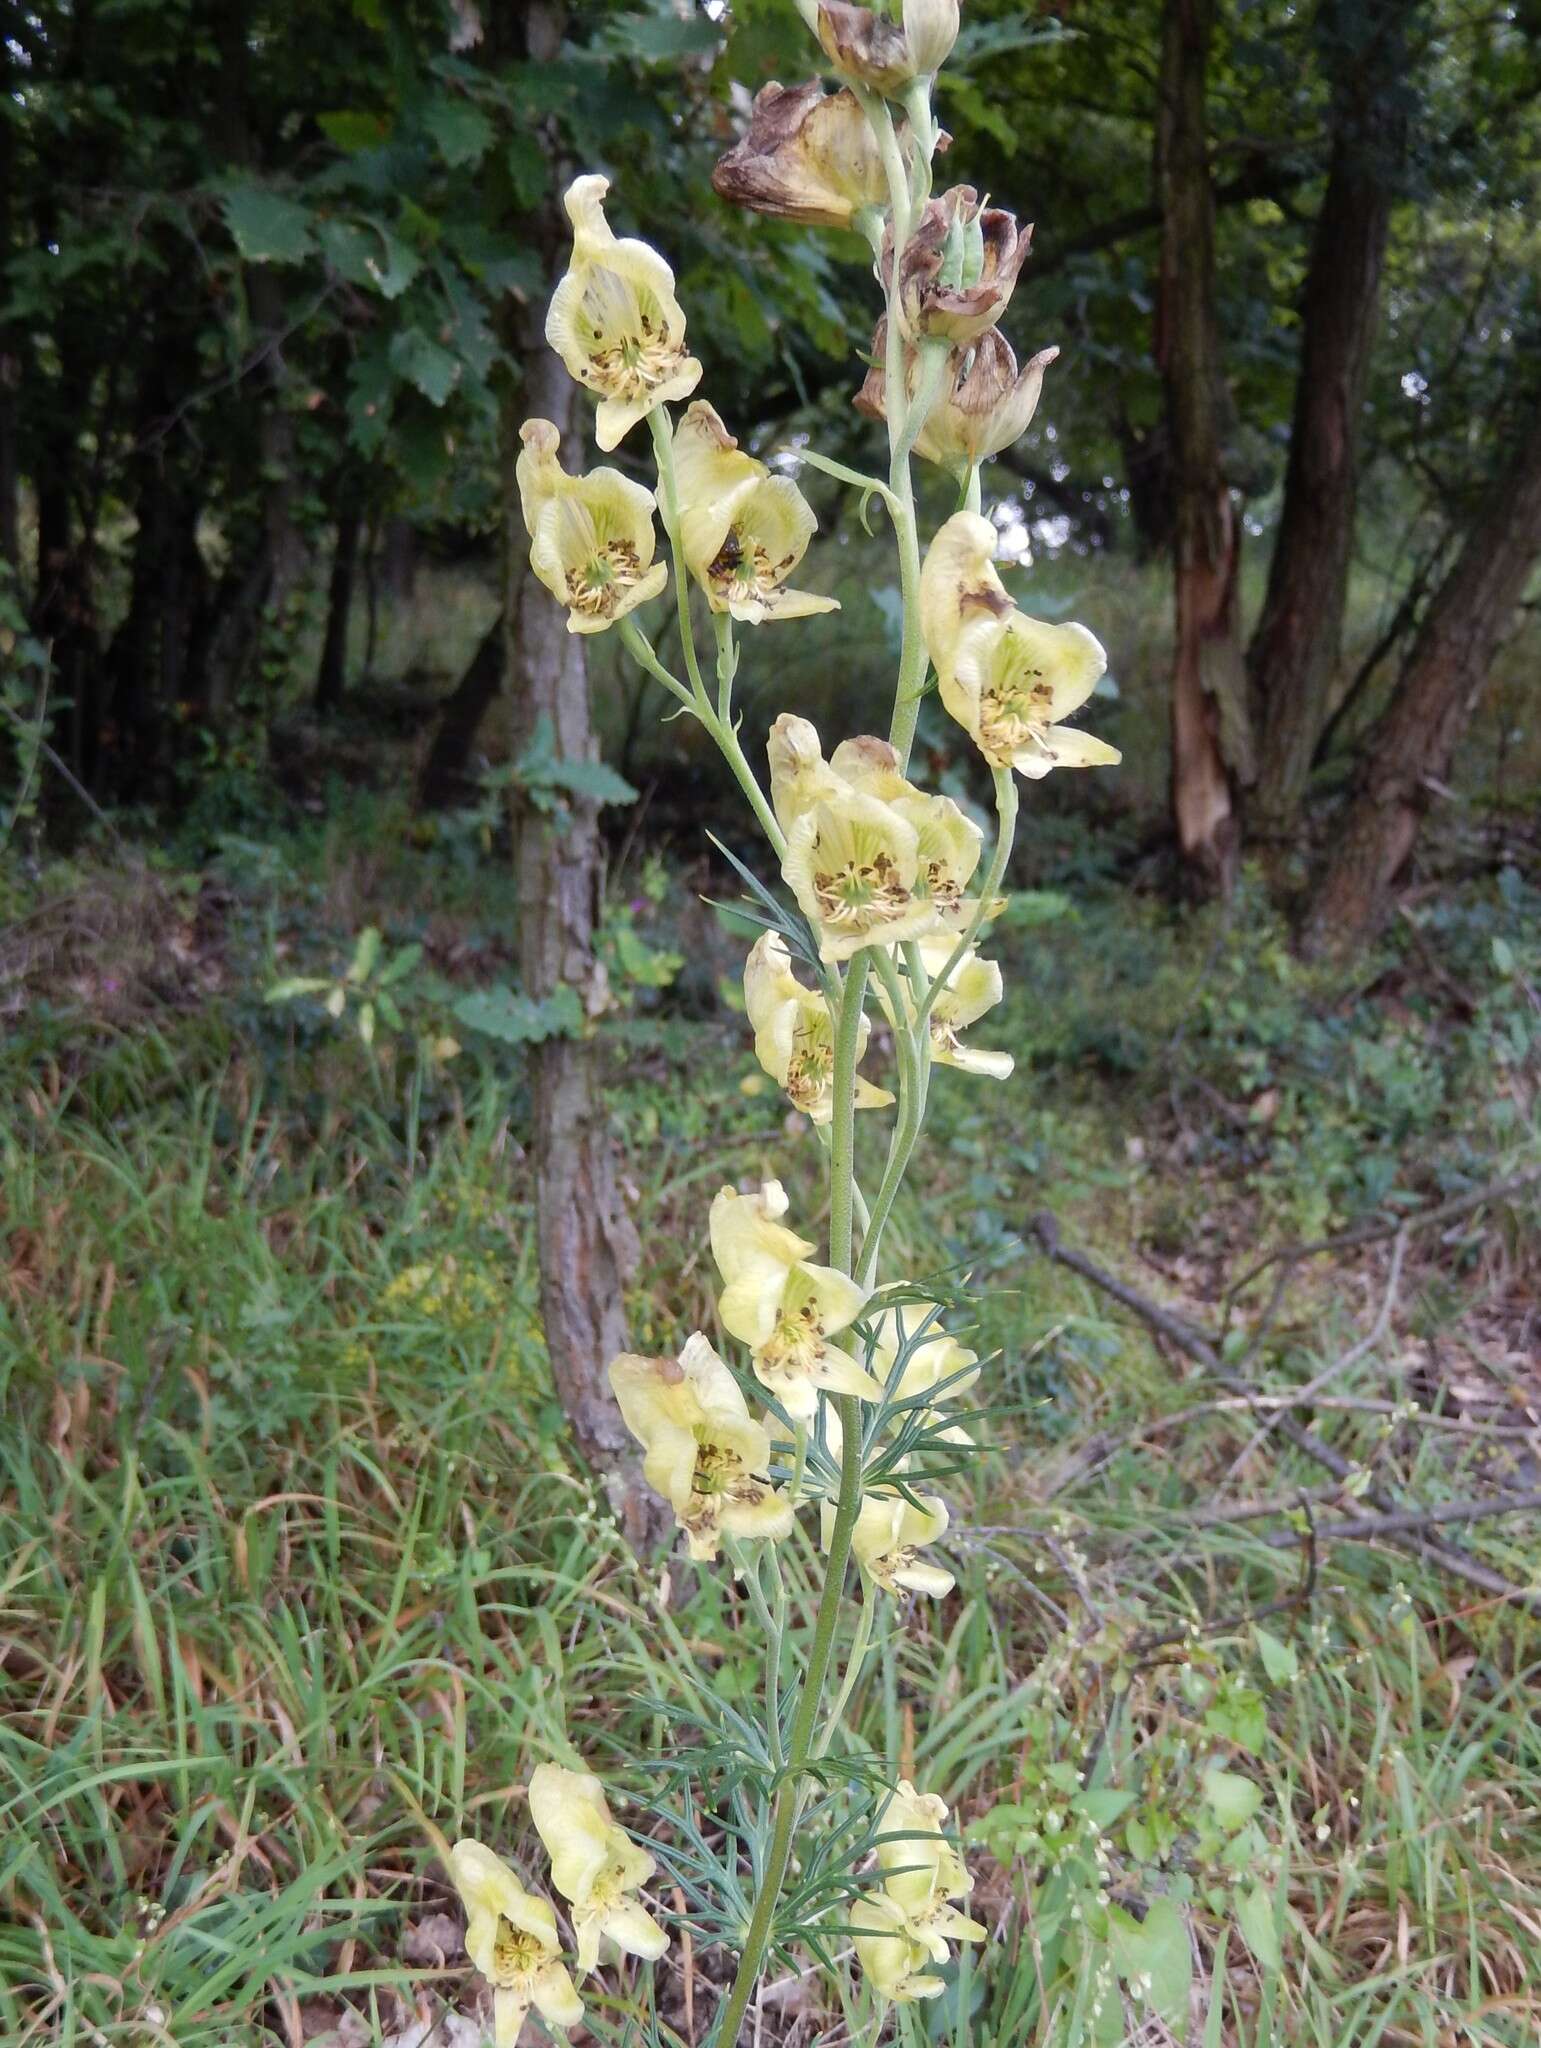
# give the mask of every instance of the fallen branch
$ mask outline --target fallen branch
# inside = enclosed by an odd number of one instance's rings
[[[1046,1210],[1033,1217],[1030,1228],[1047,1256],[1115,1299],[1203,1367],[1213,1377],[1262,1415],[1268,1412],[1267,1397],[1226,1366],[1212,1344],[1190,1324],[1118,1278],[1084,1254],[1062,1244],[1056,1217]],[[1517,1586],[1484,1564],[1451,1539],[1427,1533],[1428,1515],[1420,1516],[1379,1487],[1365,1487],[1363,1497],[1385,1517],[1400,1518],[1414,1512],[1416,1525],[1385,1530],[1388,1539],[1440,1565],[1443,1569],[1501,1599],[1525,1606],[1528,1611],[1541,1615],[1541,1595]],[[1340,1480],[1348,1480],[1357,1470],[1352,1462],[1285,1411],[1279,1411],[1278,1430],[1293,1445]],[[1381,1234],[1394,1235],[1401,1224]],[[1541,1176],[1531,1175],[1518,1186]]]
[[[1315,1533],[1319,1541],[1371,1540],[1418,1532],[1435,1525],[1450,1522],[1466,1522],[1514,1513],[1541,1512],[1541,1490],[1494,1495],[1367,1516],[1317,1526]],[[1286,1531],[1276,1533],[1263,1539],[1268,1548],[1288,1548],[1299,1542],[1299,1535]],[[1528,1597],[1516,1591],[1516,1597]]]

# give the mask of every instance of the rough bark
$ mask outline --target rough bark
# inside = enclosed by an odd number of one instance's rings
[[[1173,817],[1180,852],[1194,884],[1206,892],[1228,891],[1235,878],[1238,854],[1236,785],[1251,773],[1251,745],[1237,607],[1241,526],[1226,475],[1224,437],[1227,408],[1216,308],[1213,187],[1207,152],[1207,70],[1213,23],[1213,0],[1166,0],[1154,171],[1163,224],[1155,348],[1165,387],[1172,473],[1175,623],[1171,696]]]
[[[1330,2],[1322,9],[1321,38],[1334,81],[1333,148],[1301,303],[1302,341],[1281,515],[1264,604],[1248,653],[1249,678],[1259,737],[1255,809],[1261,829],[1276,839],[1288,831],[1304,795],[1317,743],[1328,716],[1339,657],[1355,526],[1361,415],[1378,315],[1388,226],[1406,152],[1405,72],[1409,0],[1372,0],[1346,9]]]
[[[615,1149],[603,1100],[599,1042],[593,1037],[555,1037],[531,1049],[532,1152],[538,1195],[538,1234],[543,1322],[555,1386],[584,1458],[618,1483],[617,1492],[640,1534],[642,1506],[629,1472],[634,1451],[605,1376],[610,1359],[626,1348],[623,1288],[638,1259],[637,1239],[620,1192]],[[505,528],[504,681],[517,751],[540,719],[549,719],[557,755],[572,759],[595,757],[583,639],[567,632],[565,613],[532,577],[514,474],[520,421],[529,414],[550,418],[571,441],[562,454],[567,468],[582,467],[575,388],[537,335],[527,333],[524,389],[504,402],[502,435]],[[586,1016],[598,1016],[606,1002],[605,977],[593,947],[603,869],[597,807],[576,799],[563,817],[520,805],[514,819],[521,979],[528,996],[540,1002],[564,984],[578,990]]]
[[[1362,762],[1302,931],[1302,948],[1311,955],[1346,953],[1370,935],[1385,916],[1391,887],[1412,851],[1431,798],[1442,784],[1541,549],[1541,402],[1537,402],[1516,440],[1514,455],[1424,616],[1396,691],[1365,744]]]

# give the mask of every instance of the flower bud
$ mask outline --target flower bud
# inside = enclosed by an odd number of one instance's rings
[[[818,0],[817,37],[830,60],[846,78],[889,96],[897,95],[914,77],[932,74],[944,63],[958,36],[960,0],[904,0],[901,21],[845,0]]]

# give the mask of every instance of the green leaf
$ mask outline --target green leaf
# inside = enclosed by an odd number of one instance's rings
[[[1292,1682],[1298,1675],[1298,1658],[1294,1648],[1262,1628],[1254,1625],[1254,1637],[1258,1653],[1269,1681],[1276,1685]]]
[[[479,108],[462,99],[441,97],[429,102],[423,113],[423,122],[447,165],[458,168],[479,162],[491,147],[495,134],[493,123]]]
[[[1253,1781],[1239,1773],[1230,1772],[1216,1766],[1206,1771],[1202,1781],[1202,1794],[1222,1828],[1231,1834],[1242,1828],[1253,1818],[1263,1801],[1263,1789]]]
[[[1261,1882],[1256,1882],[1236,1898],[1237,1924],[1254,1957],[1266,1971],[1278,1971],[1283,1965],[1273,1897]]]
[[[389,353],[392,366],[436,407],[442,406],[456,387],[461,375],[461,363],[456,356],[414,326],[399,332],[392,341]]]
[[[1494,965],[1500,974],[1508,976],[1514,972],[1515,958],[1512,948],[1503,937],[1495,935],[1491,940],[1491,954]]]
[[[423,956],[422,944],[412,943],[398,951],[380,975],[378,985],[382,989],[392,986],[415,968]]]
[[[317,236],[323,257],[329,266],[348,282],[360,286],[375,285],[380,242],[375,232],[352,221],[330,218],[319,222]]]
[[[273,984],[265,990],[263,1001],[274,1004],[288,1002],[301,997],[319,994],[330,989],[333,985],[329,979],[310,977],[289,977]]]
[[[534,135],[523,131],[511,137],[505,149],[505,160],[512,184],[516,205],[526,212],[533,209],[545,193],[551,174],[550,160]]]
[[[1110,1827],[1133,1805],[1135,1796],[1133,1792],[1106,1787],[1094,1787],[1082,1792],[1072,1803],[1075,1809],[1102,1830]]]
[[[702,14],[689,17],[624,15],[606,27],[595,46],[607,53],[645,63],[673,63],[684,57],[718,49],[723,34],[720,28]]]
[[[1120,1906],[1109,1907],[1109,1946],[1120,1977],[1168,2026],[1186,2033],[1193,1958],[1185,1917],[1172,1899],[1161,1896],[1152,1899],[1142,1922]]]
[[[379,957],[381,945],[381,934],[377,927],[366,926],[358,936],[352,961],[347,972],[347,980],[356,985],[368,979]]]
[[[639,792],[602,762],[565,759],[554,754],[555,738],[550,718],[542,715],[527,746],[514,766],[514,779],[539,801],[539,792],[556,790],[583,797],[599,805],[626,804],[635,801]]]
[[[386,124],[378,115],[354,109],[342,109],[323,113],[318,118],[318,124],[322,131],[335,146],[351,154],[377,147],[385,141],[388,131]]]
[[[224,194],[222,205],[226,223],[242,256],[250,262],[300,263],[312,252],[312,215],[307,207],[268,188],[257,186],[239,186]]]
[[[1267,1737],[1267,1719],[1262,1697],[1249,1686],[1230,1687],[1210,1708],[1204,1718],[1204,1725],[1211,1732],[1238,1745],[1255,1755],[1261,1752]]]
[[[508,1044],[540,1043],[554,1036],[573,1036],[582,1030],[583,1014],[577,991],[565,984],[539,1005],[527,996],[502,985],[462,997],[454,1006],[453,1014],[460,1024]]]

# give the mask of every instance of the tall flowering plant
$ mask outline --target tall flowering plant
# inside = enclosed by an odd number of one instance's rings
[[[669,1938],[638,1891],[664,1856],[682,1934],[730,1953],[709,2041],[733,2048],[767,1966],[812,1957],[864,2011],[859,2040],[883,2039],[892,2009],[941,1994],[954,1945],[986,1938],[964,1907],[972,1884],[940,1798],[901,1776],[899,1760],[837,1747],[883,1603],[947,1595],[945,1482],[973,1442],[958,1405],[982,1372],[915,1278],[885,1269],[884,1235],[920,1133],[935,1066],[1002,1080],[1011,1058],[963,1039],[1003,994],[1000,966],[982,956],[1016,829],[1019,779],[1118,761],[1117,751],[1071,723],[1106,666],[1092,633],[1020,612],[994,569],[996,529],[980,510],[980,466],[1030,423],[1053,348],[1019,365],[999,326],[1029,255],[1031,230],[963,185],[935,191],[932,84],[958,33],[958,0],[892,0],[885,11],[834,0],[795,0],[839,82],[765,87],[713,179],[720,194],[751,211],[864,234],[883,301],[859,408],[887,428],[886,481],[804,451],[803,459],[883,503],[897,546],[904,623],[889,731],[832,745],[791,708],[769,726],[763,783],[742,746],[734,700],[741,632],[806,620],[834,604],[794,583],[817,523],[796,482],[748,454],[706,397],[668,262],[608,225],[604,177],[580,176],[565,195],[574,243],[545,331],[569,373],[598,399],[594,438],[605,453],[645,430],[657,481],[650,489],[605,466],[568,476],[550,422],[527,421],[518,473],[533,568],[579,634],[615,630],[634,661],[720,748],[765,838],[787,894],[761,893],[767,928],[744,964],[745,1003],[757,1057],[823,1146],[829,1188],[827,1245],[802,1232],[780,1182],[718,1192],[705,1219],[731,1360],[695,1331],[672,1357],[620,1356],[609,1369],[617,1404],[695,1561],[732,1560],[765,1636],[758,1712],[694,1697],[687,1710],[705,1731],[697,1754],[663,1761],[681,1797],[646,1850],[622,1830],[592,1774],[543,1764],[530,1803],[571,1926],[580,1980],[617,1950],[654,1964]],[[473,1959],[493,1984],[499,2043],[512,2043],[531,2006],[559,2030],[583,2013],[552,1908],[482,1844],[460,1843],[454,1857]],[[995,798],[994,844],[957,805],[907,774],[918,711],[933,678],[943,704],[989,764]],[[910,470],[917,454],[956,479],[958,507],[923,552]],[[822,1569],[810,1626],[794,1629],[781,1549],[800,1529]],[[639,614],[672,578],[684,676],[664,666]],[[856,1111],[887,1120],[887,1164],[869,1194],[853,1170]],[[877,1009],[893,1039],[892,1089],[859,1072]],[[710,681],[694,635],[692,584],[701,592],[715,642]],[[710,1820],[698,1802],[714,1777],[721,1796]]]

